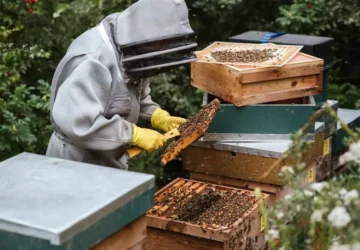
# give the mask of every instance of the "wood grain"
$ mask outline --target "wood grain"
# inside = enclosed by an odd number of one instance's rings
[[[204,250],[222,250],[225,243],[212,240],[204,239],[183,234],[149,227],[148,230],[148,236],[144,244],[143,250]]]
[[[322,70],[322,63],[318,61],[311,61],[309,62],[303,62],[288,64],[280,68],[256,68],[252,69],[242,70],[242,79],[241,83],[244,84],[265,81],[279,79],[298,77],[304,76],[315,75],[320,74]],[[302,56],[300,53],[298,56]],[[233,68],[238,68],[237,66]]]
[[[234,103],[238,106],[241,106],[241,76],[236,68],[227,67],[226,65],[219,64],[197,63],[191,63],[191,85],[197,88],[205,91],[215,96],[220,97],[230,103]]]
[[[187,171],[206,173],[206,174],[237,178],[247,180],[254,181],[266,171],[267,171],[269,166],[276,162],[277,158],[264,157],[251,155],[208,148],[189,146],[183,153],[183,166]],[[280,165],[262,182],[277,185],[282,185],[283,183],[278,175],[281,169],[286,164],[284,161],[284,165]]]
[[[309,86],[309,87],[290,89],[292,90],[285,90],[266,92],[259,93],[255,94],[243,95],[241,103],[243,104],[241,105],[247,105],[263,103],[270,102],[270,101],[283,100],[286,95],[286,99],[288,99],[306,96],[311,96],[319,94],[322,90],[316,86]]]
[[[209,148],[190,146],[183,151],[183,166],[187,171],[194,172],[203,173],[216,176],[229,177],[249,181],[258,182],[259,177],[269,169],[279,158],[273,158],[228,151]],[[315,134],[315,139],[308,151],[303,154],[302,161],[306,163],[309,168],[313,168],[315,166],[318,159],[322,154],[324,138],[324,130]],[[268,176],[267,178],[261,181],[262,183],[280,186],[284,184],[282,179],[279,176],[282,167],[289,165],[291,163],[291,159],[286,159],[279,164]]]
[[[323,60],[298,52],[295,57],[282,67],[272,67],[274,66],[259,67],[239,65],[235,65],[230,63],[224,63],[220,64],[201,59],[191,63],[191,85],[236,106],[240,106],[278,101],[320,94],[322,90],[323,64]]]
[[[304,76],[300,78],[293,79],[293,78],[280,79],[263,82],[258,82],[251,84],[244,84],[242,88],[242,93],[244,96],[251,95],[255,95],[263,93],[268,93],[279,92],[286,93],[291,91],[291,89],[297,90],[300,89],[307,89],[311,87],[317,87],[316,78],[314,74],[309,76]]]
[[[128,250],[136,245],[146,238],[147,234],[147,230],[146,217],[142,216],[127,226],[103,241],[90,250]]]

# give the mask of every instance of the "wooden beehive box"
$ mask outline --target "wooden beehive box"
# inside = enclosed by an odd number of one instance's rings
[[[274,141],[244,142],[238,141],[227,142],[225,141],[211,142],[207,142],[199,140],[183,151],[183,166],[186,171],[206,174],[216,176],[240,179],[246,181],[259,182],[259,178],[289,150],[291,146],[291,141],[282,141],[278,142]],[[318,159],[323,156],[324,131],[324,127],[323,123],[317,123],[312,146],[308,151],[303,154],[303,160],[307,165],[309,169],[316,171]],[[276,166],[266,178],[260,181],[263,183],[280,186],[285,185],[282,179],[279,175],[283,166],[287,166],[290,162],[288,159],[284,159]]]
[[[278,61],[271,60],[263,63],[248,63],[218,62],[212,57],[211,52],[223,47],[235,49],[239,47],[250,48],[262,48],[266,45],[250,45],[238,43],[230,43],[216,42],[197,53],[198,61],[191,63],[191,85],[237,106],[242,106],[296,98],[320,94],[322,90],[323,60],[303,53],[297,52],[299,48],[293,46],[267,45],[280,50],[281,54]]]
[[[190,179],[195,180],[251,190],[259,188],[264,192],[270,195],[269,205],[272,205],[280,198],[290,193],[291,189],[284,184],[279,176],[281,168],[288,165],[288,161],[284,160],[271,172],[269,176],[262,180],[257,180],[271,166],[276,162],[281,155],[287,151],[286,142],[263,142],[253,143],[249,142],[243,143],[223,143],[223,147],[217,143],[206,146],[202,143],[197,142],[194,146],[188,148],[184,151],[183,160],[184,168],[190,172]],[[307,161],[308,169],[296,185],[300,187],[304,187],[313,182],[318,181],[327,174],[329,155],[329,146],[328,141],[324,141],[324,127],[323,123],[318,123],[315,132],[314,142],[311,149],[303,155],[303,160]],[[199,155],[202,155],[202,161],[199,161]],[[237,146],[232,148],[231,145]]]
[[[257,198],[253,192],[246,190],[178,178],[156,193],[155,198],[154,207],[147,212],[147,223],[149,228],[153,228],[153,234],[158,234],[157,238],[165,237],[168,240],[162,242],[164,248],[159,249],[184,249],[184,247],[192,247],[183,242],[196,242],[197,246],[189,249],[208,249],[209,242],[212,242],[213,249],[262,249],[267,245],[265,241],[259,241],[259,239],[264,239],[262,219]],[[264,193],[263,198],[265,206],[268,207],[269,196]],[[256,246],[256,248],[246,248],[250,245]],[[185,240],[178,240],[184,238],[185,236]]]

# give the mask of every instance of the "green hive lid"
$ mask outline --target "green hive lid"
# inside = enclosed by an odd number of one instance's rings
[[[86,230],[97,225],[111,213],[114,213],[127,204],[132,203],[131,214],[119,214],[112,218],[120,219],[123,221],[140,216],[153,205],[153,193],[148,191],[154,188],[154,176],[150,175],[70,161],[26,153],[23,153],[0,163],[0,232],[27,236],[48,241],[54,245],[60,245],[80,234],[83,235]],[[112,227],[102,225],[102,229],[96,228],[104,238],[104,232]],[[143,201],[140,207],[133,206],[132,202],[140,197]],[[119,219],[115,224],[118,229],[111,228],[116,231],[122,227]],[[102,239],[90,239],[91,244]]]

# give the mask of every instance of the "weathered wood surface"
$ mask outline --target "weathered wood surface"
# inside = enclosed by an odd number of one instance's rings
[[[223,242],[222,242],[194,237],[184,234],[148,227],[148,236],[145,242],[142,250],[195,250],[193,249],[202,250],[223,250]]]
[[[237,179],[241,179],[247,181],[259,182],[259,178],[274,164],[279,160],[276,158],[266,157],[222,150],[192,146],[191,146],[184,150],[183,157],[183,168],[191,172],[203,173],[216,176],[229,177]],[[308,151],[303,154],[303,160],[307,165],[309,169],[312,168],[323,154],[323,150],[324,138],[323,140],[324,131],[316,133],[314,142]],[[277,185],[284,185],[283,180],[278,176],[283,166],[287,166],[292,162],[288,159],[283,159],[272,171],[265,179],[261,180],[262,183]]]
[[[237,178],[247,180],[254,181],[270,168],[269,167],[276,162],[277,158],[264,157],[240,153],[200,147],[191,146],[183,151],[183,166],[187,171],[204,173],[212,175]],[[264,181],[265,183],[274,184],[282,184],[278,176],[278,174],[283,166],[285,166],[285,161],[284,163],[276,167]]]
[[[127,226],[103,241],[90,250],[136,250],[140,247],[140,243],[146,238],[147,234],[147,229],[146,216],[142,216]]]
[[[189,171],[208,174],[218,176],[229,177],[249,181],[258,182],[259,177],[268,170],[271,165],[275,163],[277,159],[232,152],[228,152],[214,149],[195,147],[189,147],[184,153],[184,168]],[[260,182],[275,185],[282,185],[284,184],[279,175],[282,167],[287,166],[287,161],[284,160],[283,162],[279,164],[273,170],[265,179]],[[308,160],[308,166],[310,166],[316,162]]]
[[[250,234],[243,234],[225,241],[217,241],[213,239],[207,239],[177,232],[149,227],[147,231],[148,236],[142,245],[142,248],[135,250],[196,250],[233,250],[264,250],[268,249],[267,241],[261,227],[260,217],[259,217],[248,226],[252,228]]]
[[[132,247],[131,247],[126,250],[144,250],[146,245],[146,244],[148,237],[149,239],[148,234],[144,239],[137,244]],[[147,230],[148,232],[148,229]]]
[[[266,241],[264,232],[259,232],[257,235],[253,234],[239,236],[226,241],[218,241],[210,239],[206,239],[185,234],[156,228],[148,227],[148,236],[140,248],[135,250],[264,250],[268,249],[267,241]],[[258,224],[260,224],[259,219],[257,219],[249,226],[255,226]],[[255,229],[251,231],[254,232],[260,230],[259,226]]]
[[[323,65],[323,60],[299,52],[295,57],[282,67],[267,67],[241,66],[235,66],[231,64],[221,64],[200,60],[191,63],[191,85],[222,99],[237,106],[242,106],[290,99],[300,97],[315,95],[319,94],[322,89]]]

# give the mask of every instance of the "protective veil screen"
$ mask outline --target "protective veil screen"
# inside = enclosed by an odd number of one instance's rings
[[[167,39],[138,44],[121,48],[123,56],[122,62],[127,74],[134,78],[145,78],[166,72],[172,69],[191,62],[197,59],[193,52],[198,44],[194,42],[194,35],[186,35],[188,36]]]

